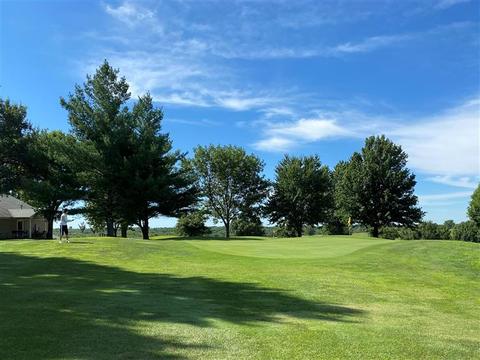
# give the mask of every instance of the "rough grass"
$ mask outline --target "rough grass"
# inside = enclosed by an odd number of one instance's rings
[[[276,239],[248,238],[229,240],[184,240],[165,237],[155,240],[96,238],[83,238],[66,245],[51,241],[0,241],[0,359],[139,359],[162,358],[235,359],[326,359],[341,358],[364,359],[471,359],[480,357],[479,280],[480,248],[478,244],[448,241],[390,241],[356,237],[314,237],[298,239]]]

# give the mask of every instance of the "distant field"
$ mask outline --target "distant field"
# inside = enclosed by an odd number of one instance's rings
[[[67,245],[53,241],[0,241],[0,359],[165,359],[172,358],[205,359],[469,359],[480,358],[480,299],[480,244],[449,241],[395,241],[369,238],[364,236],[314,236],[297,239],[243,238],[228,240],[182,240],[168,235],[152,240],[109,238],[79,238]]]

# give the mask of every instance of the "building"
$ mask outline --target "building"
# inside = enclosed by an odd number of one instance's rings
[[[17,238],[40,238],[45,237],[47,230],[47,220],[34,212],[36,211],[28,204],[10,195],[0,195],[0,238],[6,239]]]

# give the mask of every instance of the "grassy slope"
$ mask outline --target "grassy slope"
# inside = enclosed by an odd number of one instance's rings
[[[479,244],[447,241],[390,241],[345,237],[311,237],[299,239],[277,240],[269,239],[222,241],[135,240],[131,239],[85,238],[69,244],[41,241],[0,242],[0,359],[68,359],[225,358],[303,359],[308,358],[434,358],[463,359],[480,357],[479,348],[480,319],[478,313],[480,290],[478,279],[480,268]]]

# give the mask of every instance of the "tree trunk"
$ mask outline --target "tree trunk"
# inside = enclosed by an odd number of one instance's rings
[[[143,238],[144,240],[148,240],[149,238],[149,222],[148,218],[147,218],[143,220],[143,223],[141,227]]]
[[[230,224],[229,222],[225,222],[225,230],[227,240],[229,237],[230,239]]]
[[[53,228],[54,216],[52,215],[47,217],[47,226],[46,239],[53,239]]]
[[[302,237],[303,233],[303,227],[304,226],[300,225],[296,227],[297,236],[300,237]]]
[[[106,220],[107,228],[107,236],[113,237],[115,236],[114,231],[114,226],[113,221],[112,219],[108,219]]]
[[[379,227],[376,225],[374,225],[372,229],[372,233],[371,231],[372,237],[378,238],[379,234]]]
[[[121,227],[121,237],[123,238],[127,238],[128,225],[124,224],[122,224]]]

